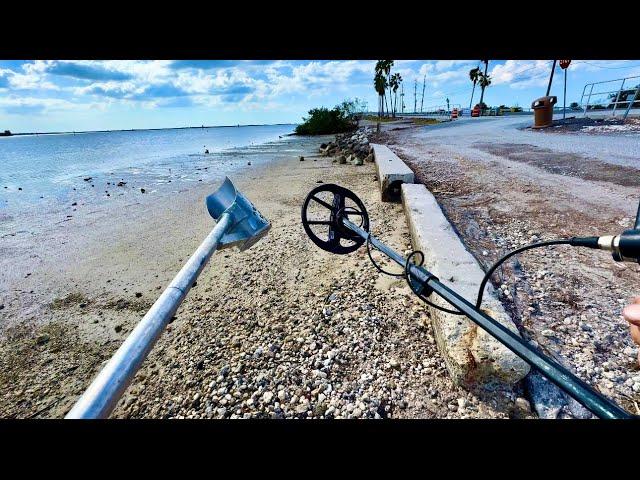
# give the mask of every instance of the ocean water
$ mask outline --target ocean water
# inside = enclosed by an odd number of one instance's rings
[[[0,216],[14,215],[22,211],[53,207],[56,203],[109,197],[120,194],[123,188],[144,188],[149,192],[163,184],[196,181],[228,174],[251,163],[257,165],[272,160],[276,155],[296,151],[296,140],[285,135],[293,132],[295,125],[267,125],[261,126],[221,127],[163,130],[128,131],[0,137]],[[127,182],[123,187],[116,187],[118,181]],[[205,147],[211,153],[205,154]]]

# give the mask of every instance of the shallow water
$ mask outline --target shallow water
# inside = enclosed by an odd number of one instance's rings
[[[0,219],[44,208],[52,209],[58,204],[99,197],[108,198],[124,187],[144,188],[149,191],[160,185],[178,181],[193,181],[228,174],[250,162],[255,165],[271,160],[273,150],[286,151],[292,137],[284,136],[293,131],[294,125],[269,125],[265,126],[222,127],[186,129],[106,132],[96,132],[73,134],[35,135],[0,138]],[[116,187],[119,181],[127,183],[121,187]],[[211,153],[205,154],[205,147]]]

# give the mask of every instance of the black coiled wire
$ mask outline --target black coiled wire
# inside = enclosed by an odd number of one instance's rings
[[[419,254],[421,258],[419,264],[413,264],[419,267],[423,265],[425,259],[423,252],[416,250],[412,251],[407,258],[403,271],[399,273],[394,273],[383,269],[374,259],[371,252],[371,244],[370,240],[371,234],[369,233],[366,239],[367,254],[371,262],[378,271],[386,275],[405,278],[412,292],[428,305],[438,310],[455,315],[464,315],[464,313],[457,310],[448,309],[435,304],[419,291],[415,289],[410,277],[410,267],[412,258]],[[496,261],[487,271],[484,276],[480,285],[476,302],[476,309],[480,309],[486,285],[494,272],[504,261],[515,255],[524,251],[539,247],[559,245],[572,244],[572,239],[559,239],[530,244],[516,249],[509,252]]]
[[[410,271],[411,260],[415,256],[419,254],[421,258],[419,264],[413,264],[419,267],[423,265],[425,256],[422,251],[415,250],[408,255],[403,271],[399,273],[394,273],[383,269],[373,258],[371,251],[371,244],[370,239],[371,235],[370,232],[367,236],[366,243],[367,253],[371,262],[378,271],[386,275],[394,277],[404,277],[406,280],[412,292],[428,305],[438,310],[455,315],[464,315],[464,313],[457,310],[453,310],[442,307],[431,302],[428,298],[415,288],[411,280]]]

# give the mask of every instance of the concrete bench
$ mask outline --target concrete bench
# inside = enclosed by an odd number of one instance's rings
[[[382,201],[399,201],[401,196],[400,185],[404,183],[408,183],[412,184],[414,181],[414,172],[396,155],[385,145],[375,144],[371,144],[373,151],[380,187]]]
[[[401,194],[414,248],[423,252],[425,256],[424,266],[442,281],[474,304],[484,273],[474,258],[466,249],[441,210],[434,196],[422,184],[402,184]],[[437,344],[450,374],[455,383],[468,386],[504,383],[513,384],[524,378],[529,371],[529,365],[465,317],[446,313],[428,306]],[[516,327],[489,285],[483,301],[483,310],[509,329],[517,333]],[[433,294],[429,299],[439,306],[451,308],[450,304]]]

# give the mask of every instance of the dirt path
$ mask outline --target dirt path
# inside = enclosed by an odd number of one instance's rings
[[[631,226],[637,208],[640,158],[634,166],[605,163],[599,159],[535,144],[535,136],[527,137],[527,143],[515,143],[499,133],[492,136],[483,131],[482,139],[465,139],[465,127],[450,128],[446,135],[424,127],[400,132],[387,132],[381,140],[391,144],[391,148],[413,168],[419,180],[433,192],[469,249],[486,268],[508,250],[537,240],[617,233]],[[560,246],[522,254],[506,265],[496,286],[504,292],[502,298],[526,337],[535,340],[547,352],[574,369],[579,376],[636,414],[640,400],[640,372],[636,361],[637,351],[629,336],[626,322],[621,317],[621,310],[631,297],[640,293],[640,266],[613,262],[607,253]]]

